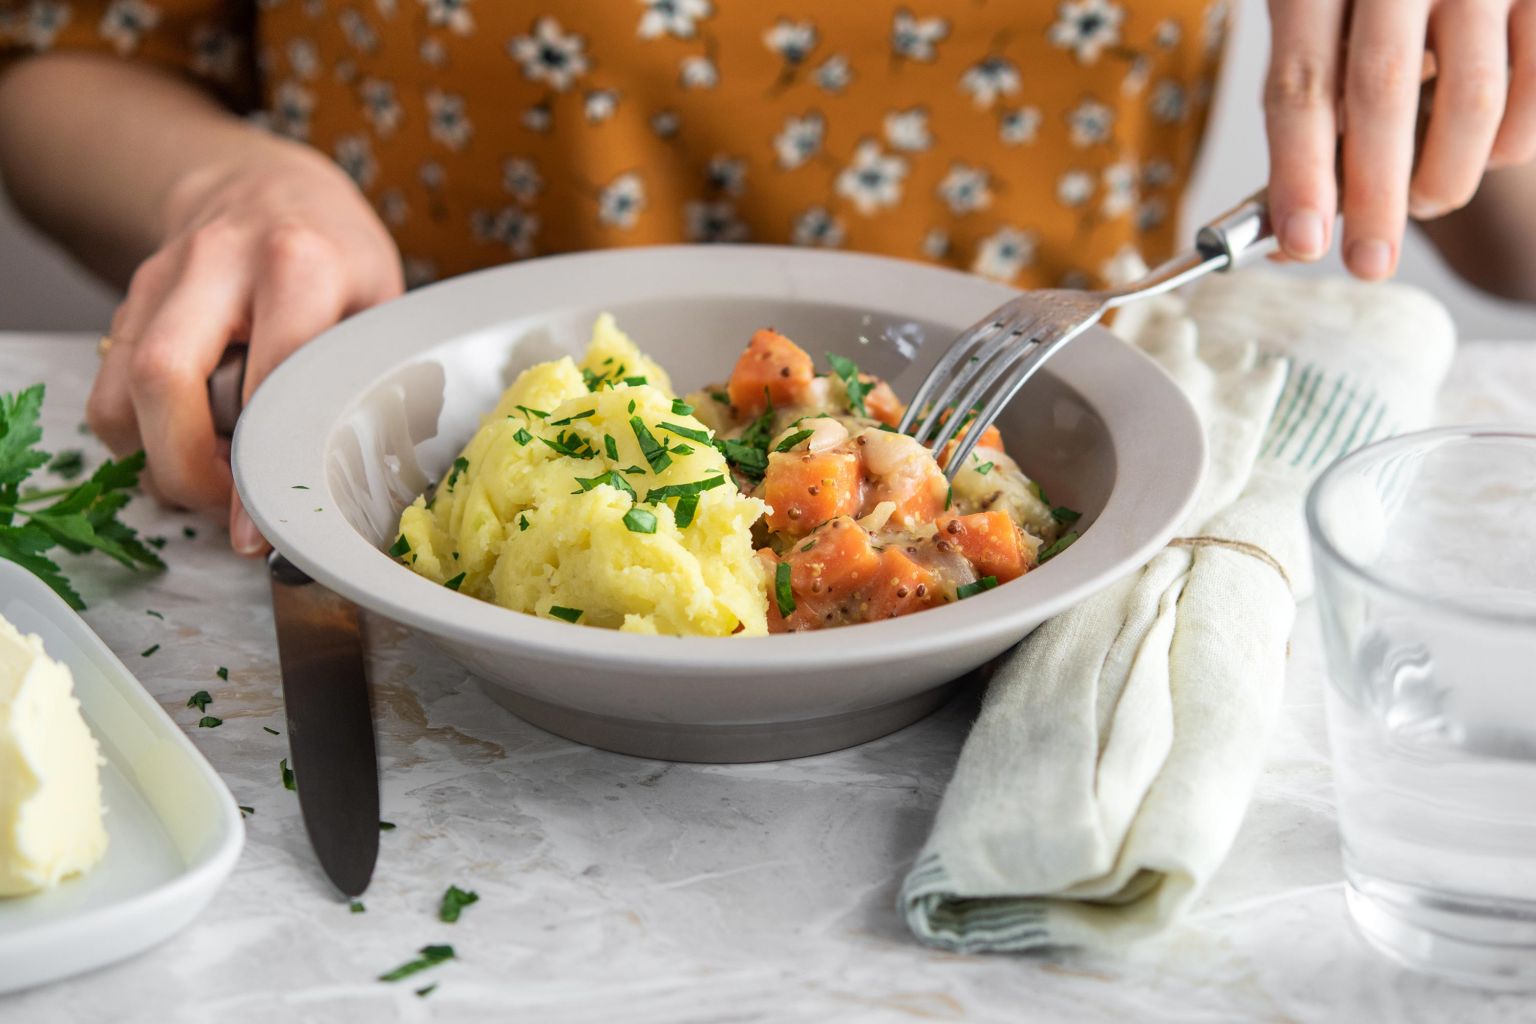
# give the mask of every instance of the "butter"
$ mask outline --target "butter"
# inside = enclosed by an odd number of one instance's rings
[[[56,885],[60,880],[88,870],[102,858],[107,846],[101,795],[99,749],[81,715],[69,668],[47,656],[38,636],[25,636],[0,616],[0,897],[26,894]]]

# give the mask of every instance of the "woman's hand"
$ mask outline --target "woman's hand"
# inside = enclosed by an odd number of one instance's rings
[[[1526,162],[1536,155],[1536,0],[1270,0],[1272,54],[1264,98],[1270,155],[1270,205],[1283,253],[1295,259],[1315,260],[1330,248],[1335,214],[1342,206],[1344,262],[1355,275],[1372,281],[1390,276],[1396,269],[1406,218],[1432,219],[1467,204],[1487,168]],[[1414,156],[1422,80],[1434,73],[1432,108],[1416,164]],[[1342,197],[1336,183],[1336,158],[1342,166]]]
[[[294,145],[267,149],[259,159],[204,166],[184,176],[166,195],[164,244],[138,267],[112,323],[111,339],[87,406],[88,424],[117,453],[146,449],[150,485],[162,500],[221,518],[227,515],[234,549],[245,555],[261,554],[267,547],[233,492],[226,444],[215,435],[206,382],[230,342],[249,343],[243,399],[248,399],[265,376],[289,354],[344,317],[401,293],[400,258],[389,234],[351,181],[325,158]]]

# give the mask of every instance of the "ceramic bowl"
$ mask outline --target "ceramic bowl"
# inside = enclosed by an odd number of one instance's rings
[[[363,607],[420,631],[475,674],[505,708],[549,731],[602,748],[649,757],[720,762],[778,759],[839,749],[895,731],[940,705],[956,680],[1007,650],[1041,623],[1140,566],[1171,537],[1194,497],[1205,462],[1203,431],[1189,402],[1155,364],[1101,328],[1086,332],[1038,373],[998,421],[1010,451],[1056,502],[1082,510],[1082,539],[1038,571],[962,602],[884,622],[761,639],[634,636],[515,613],[428,582],[387,557],[401,508],[442,474],[506,385],[529,364],[582,351],[595,316],[604,310],[671,373],[680,392],[725,379],[754,328],[773,325],[822,359],[827,351],[846,355],[908,395],[957,332],[1016,293],[1006,287],[960,273],[890,258],[785,248],[714,246],[623,249],[535,260],[454,278],[351,318],[300,350],[265,381],[240,420],[232,457],[239,494],[265,537],[304,571]]]

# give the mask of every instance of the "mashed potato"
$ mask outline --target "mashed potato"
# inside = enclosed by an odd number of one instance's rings
[[[428,579],[514,610],[630,632],[713,636],[766,633],[766,580],[753,549],[751,527],[766,505],[737,491],[723,456],[703,438],[706,427],[674,400],[670,379],[605,316],[599,319],[581,365],[568,358],[533,366],[518,377],[428,499],[423,496],[401,514],[400,537],[391,553]]]

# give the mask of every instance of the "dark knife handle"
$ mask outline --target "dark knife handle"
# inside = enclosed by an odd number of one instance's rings
[[[243,408],[243,396],[248,348],[243,344],[236,344],[228,347],[208,380],[208,392],[215,431],[221,437],[232,438],[238,418]]]

